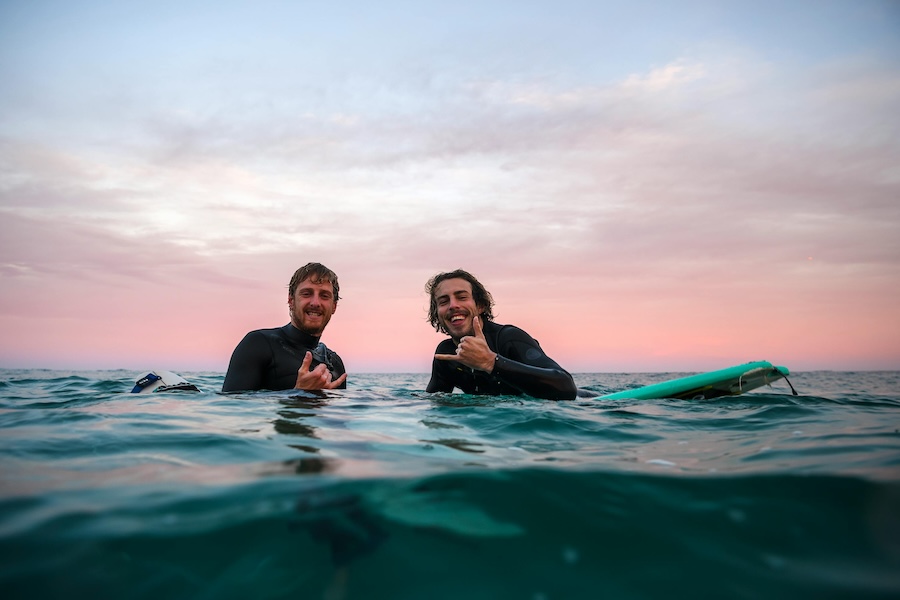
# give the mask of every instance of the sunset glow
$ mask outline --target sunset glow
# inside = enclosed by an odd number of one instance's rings
[[[481,279],[496,299],[496,321],[517,324],[538,339],[549,355],[573,372],[706,370],[762,359],[798,370],[900,369],[900,5],[891,1],[703,2],[402,3],[210,2],[115,3],[31,1],[0,4],[0,338],[0,367],[224,370],[234,346],[248,330],[287,323],[287,285],[294,268],[313,260],[338,272],[342,298],[323,338],[353,372],[425,372],[440,336],[428,325],[424,282],[436,272],[465,268]]]

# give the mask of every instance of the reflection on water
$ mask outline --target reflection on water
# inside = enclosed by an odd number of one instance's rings
[[[332,472],[336,471],[341,461],[337,459],[324,458],[318,457],[305,457],[301,458],[288,460],[273,464],[271,463],[267,464],[264,469],[260,471],[260,475],[270,476],[275,475],[290,475],[294,474],[307,475],[315,475]]]
[[[444,422],[434,419],[422,419],[420,422],[425,426],[432,429],[462,429],[462,426]]]
[[[289,410],[280,410],[276,412],[281,418],[273,420],[273,425],[277,433],[291,435],[297,435],[314,439],[319,439],[314,427],[306,423],[300,422],[301,419],[317,417],[317,412],[307,412],[312,409],[320,409],[328,405],[328,397],[321,391],[305,391],[310,396],[300,395],[292,395],[286,398],[279,399],[279,403],[290,409],[307,409],[307,411]]]
[[[288,444],[288,448],[289,447],[299,450],[302,452],[315,454],[320,452],[319,448],[313,446],[298,444]]]
[[[452,438],[448,439],[429,440],[421,440],[422,442],[430,444],[436,444],[462,451],[472,453],[484,453],[483,444],[462,439],[456,439]]]
[[[306,492],[298,501],[295,508],[296,517],[290,524],[291,529],[307,531],[315,542],[329,545],[332,563],[337,567],[345,566],[356,559],[372,552],[382,544],[388,537],[383,518],[367,508],[362,495],[353,493],[335,493],[325,489]]]
[[[273,423],[276,432],[289,435],[298,435],[309,438],[317,439],[318,437],[315,432],[315,428],[307,424],[288,419],[276,419]]]
[[[284,466],[292,467],[295,474],[320,474],[333,471],[335,470],[340,461],[333,459],[310,457],[286,461]]]
[[[310,396],[302,395],[292,395],[286,398],[279,399],[280,403],[290,408],[304,408],[311,409],[324,407],[328,405],[329,396],[320,391],[307,391],[303,393]]]

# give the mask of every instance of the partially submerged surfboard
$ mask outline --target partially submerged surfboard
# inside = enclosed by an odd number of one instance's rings
[[[785,379],[794,395],[798,395],[786,378],[790,371],[785,366],[774,366],[766,361],[755,361],[719,370],[667,381],[596,397],[596,399],[659,399],[664,398],[687,399],[710,399],[725,396],[737,395],[769,384],[780,379]],[[131,393],[145,393],[175,391],[201,391],[196,386],[171,371],[158,370],[150,372],[137,380]]]
[[[196,386],[173,372],[160,370],[150,372],[136,381],[131,393],[146,393],[172,391],[182,390],[187,391],[201,391]]]
[[[596,399],[657,399],[664,398],[687,399],[707,399],[740,394],[772,383],[789,375],[789,370],[782,366],[774,366],[766,361],[755,361],[711,372],[694,375],[600,396]],[[791,385],[792,394],[797,394]]]

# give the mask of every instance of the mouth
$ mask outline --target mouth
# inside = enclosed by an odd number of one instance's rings
[[[458,325],[462,324],[466,321],[467,315],[464,313],[458,313],[451,315],[448,319],[448,325]]]

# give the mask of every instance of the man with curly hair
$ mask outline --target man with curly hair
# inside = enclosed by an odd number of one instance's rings
[[[563,400],[574,399],[578,392],[571,375],[545,354],[537,341],[517,326],[496,324],[493,320],[493,298],[480,282],[468,272],[460,269],[450,272],[436,274],[425,286],[430,298],[429,321],[436,330],[450,335],[437,346],[433,362],[431,378],[426,388],[426,392],[451,392],[455,388],[471,394],[506,395],[526,395],[551,400]]]

